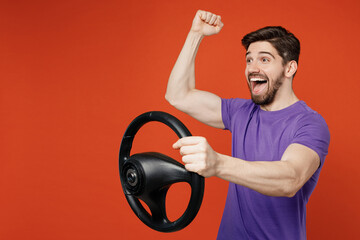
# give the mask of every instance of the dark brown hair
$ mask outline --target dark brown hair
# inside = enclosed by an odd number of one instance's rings
[[[243,37],[242,41],[242,45],[248,50],[249,45],[254,42],[261,41],[266,41],[272,44],[272,46],[276,49],[278,53],[283,59],[283,65],[290,61],[295,60],[298,64],[300,52],[300,43],[298,39],[290,32],[284,28],[280,26],[268,26],[255,31],[248,34]]]

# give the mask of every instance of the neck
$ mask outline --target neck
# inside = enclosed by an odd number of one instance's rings
[[[294,97],[285,102],[282,102],[274,101],[270,104],[266,105],[261,105],[260,108],[265,111],[276,111],[281,110],[290,106],[300,100],[294,95]]]
[[[290,106],[298,101],[299,101],[292,88],[292,84],[288,84],[284,83],[280,88],[276,94],[276,95],[274,99],[271,103],[264,105],[259,106],[262,110],[269,111],[276,111],[281,110]],[[287,83],[291,83],[289,80]]]

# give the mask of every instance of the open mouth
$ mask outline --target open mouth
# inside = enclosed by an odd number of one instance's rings
[[[265,90],[263,89],[266,89],[268,82],[269,81],[263,78],[257,77],[251,77],[249,78],[252,91],[255,94],[259,94]]]

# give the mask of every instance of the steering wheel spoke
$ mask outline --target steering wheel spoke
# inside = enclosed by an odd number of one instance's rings
[[[169,219],[167,218],[166,209],[166,195],[169,188],[167,187],[168,188],[163,188],[150,194],[148,197],[143,199],[143,200],[148,206],[151,212],[152,218],[153,221],[158,224],[163,224],[170,223]]]

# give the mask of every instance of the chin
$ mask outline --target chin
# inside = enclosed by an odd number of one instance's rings
[[[263,95],[257,95],[251,94],[251,98],[254,103],[261,106],[263,105],[267,105],[272,103],[275,97],[276,92],[275,92],[272,94],[267,93]]]
[[[263,99],[260,99],[256,97],[252,97],[252,101],[257,105],[261,105],[259,106],[264,105],[270,104],[269,103],[269,102]]]

